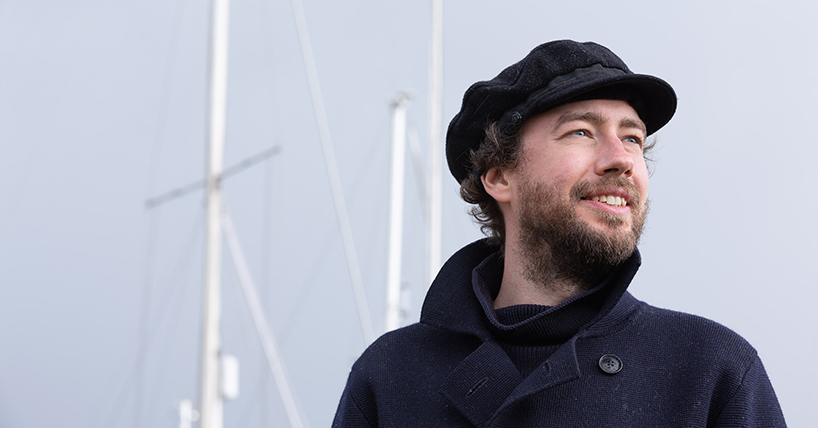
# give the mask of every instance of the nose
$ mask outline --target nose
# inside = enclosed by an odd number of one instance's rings
[[[625,144],[629,143],[621,141],[617,135],[609,135],[604,138],[598,148],[598,155],[595,168],[597,174],[601,176],[608,175],[623,175],[628,178],[633,175],[634,161],[631,153],[626,150]]]

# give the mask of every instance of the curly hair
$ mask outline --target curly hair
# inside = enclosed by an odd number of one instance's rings
[[[471,166],[468,176],[461,182],[460,193],[461,198],[466,202],[474,205],[469,209],[469,213],[480,226],[481,230],[488,238],[488,244],[504,247],[505,237],[505,225],[502,213],[499,206],[492,196],[488,194],[483,185],[481,178],[484,173],[492,168],[500,168],[513,171],[518,165],[522,146],[520,142],[520,134],[519,130],[509,135],[502,132],[498,122],[494,122],[485,127],[485,137],[477,150],[471,150],[470,155]]]
[[[468,176],[461,182],[460,197],[466,202],[473,205],[468,212],[480,226],[481,230],[487,237],[490,245],[499,246],[502,252],[505,241],[505,223],[499,206],[492,196],[488,194],[483,185],[481,178],[484,173],[492,168],[499,168],[512,171],[518,167],[522,151],[521,136],[521,127],[509,135],[503,132],[498,122],[494,122],[485,127],[485,137],[478,148],[470,151],[469,155],[471,166]],[[656,146],[656,137],[650,137],[646,141],[643,151],[643,156],[648,163],[649,173],[652,173],[651,163],[653,159],[647,153]]]

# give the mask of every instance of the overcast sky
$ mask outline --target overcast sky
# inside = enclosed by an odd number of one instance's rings
[[[188,0],[104,1],[100,0],[50,1],[0,1],[0,369],[0,427],[175,427],[175,403],[186,397],[197,402],[204,224],[203,193],[196,192],[148,210],[145,200],[203,178],[206,154],[209,5]],[[641,248],[644,262],[630,292],[653,305],[707,316],[739,332],[758,348],[791,426],[813,426],[818,390],[814,359],[818,352],[817,270],[818,240],[816,185],[818,70],[818,4],[808,1],[599,1],[573,2],[444,0],[444,122],[457,112],[463,92],[474,81],[489,79],[542,42],[564,38],[596,41],[611,48],[636,72],[658,75],[674,86],[680,99],[676,117],[659,134],[651,187],[652,210]],[[347,274],[290,1],[233,0],[231,6],[226,165],[232,165],[277,145],[281,153],[224,181],[225,199],[304,414],[312,427],[329,426],[351,365],[365,347]],[[389,99],[404,88],[416,91],[409,112],[410,133],[417,134],[421,151],[426,145],[429,2],[305,1],[303,6],[374,328],[383,331],[389,148]],[[224,352],[238,356],[241,364],[241,397],[225,405],[226,427],[286,426],[286,418],[227,251],[223,264]],[[404,277],[410,299],[405,323],[416,321],[425,290],[422,206],[414,166],[407,165]],[[456,182],[444,172],[443,257],[481,236],[456,195]]]

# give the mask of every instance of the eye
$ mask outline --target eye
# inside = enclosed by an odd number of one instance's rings
[[[584,136],[590,136],[590,132],[586,130],[582,129],[578,129],[578,130],[571,131],[569,134],[571,135]]]
[[[629,136],[622,139],[624,141],[636,144],[641,148],[643,145],[643,139],[637,136]]]

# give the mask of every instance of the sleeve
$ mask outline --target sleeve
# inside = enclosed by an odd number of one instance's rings
[[[715,427],[786,427],[783,415],[774,391],[760,358],[756,355],[748,370],[745,374],[739,387],[723,408],[716,423]]]
[[[332,428],[377,428],[377,421],[370,422],[367,416],[358,404],[353,396],[353,391],[357,389],[353,376],[354,372],[350,374],[348,381],[341,398],[332,424]],[[374,409],[374,402],[370,405],[364,407]]]

